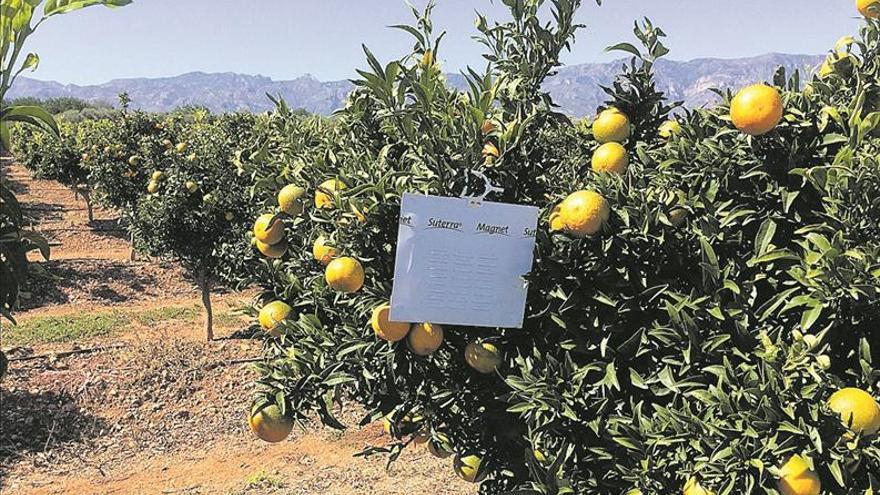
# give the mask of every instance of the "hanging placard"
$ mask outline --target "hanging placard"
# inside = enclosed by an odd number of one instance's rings
[[[390,319],[405,322],[429,322],[441,324],[488,327],[522,328],[528,286],[523,276],[531,271],[539,209],[535,207],[502,203],[475,201],[471,198],[455,198],[408,194],[402,197]]]

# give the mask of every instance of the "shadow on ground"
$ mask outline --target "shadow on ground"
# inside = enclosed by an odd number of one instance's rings
[[[35,223],[39,223],[55,221],[59,221],[63,219],[64,213],[63,205],[38,202],[22,203],[22,211],[25,218],[29,221]]]
[[[68,444],[95,438],[108,428],[106,423],[99,418],[80,412],[73,397],[69,394],[50,391],[39,391],[35,392],[19,389],[7,390],[5,384],[0,390],[0,488],[9,481],[6,474],[12,465],[25,455],[49,451]]]
[[[89,223],[89,229],[95,234],[104,237],[128,241],[131,239],[128,231],[124,224],[123,225],[117,217],[112,219],[96,219]]]
[[[153,296],[157,285],[156,277],[144,269],[143,264],[120,262],[108,260],[68,260],[53,260],[41,263],[32,272],[28,282],[28,291],[32,297],[21,301],[21,310],[27,310],[55,304],[63,304],[71,302],[94,302],[117,303]]]

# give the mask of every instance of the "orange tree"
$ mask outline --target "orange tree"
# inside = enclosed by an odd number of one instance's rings
[[[234,279],[236,264],[226,261],[226,245],[240,241],[252,210],[247,194],[250,178],[236,171],[233,161],[240,146],[246,146],[254,129],[256,117],[246,114],[231,114],[213,117],[203,111],[195,111],[189,121],[173,118],[161,122],[178,141],[171,142],[166,137],[159,143],[142,143],[140,150],[144,162],[137,165],[153,172],[137,187],[145,193],[135,200],[130,213],[130,227],[136,247],[152,256],[165,257],[177,260],[193,275],[201,290],[206,313],[205,324],[207,339],[213,339],[213,322],[210,295],[212,285],[220,279]]]
[[[477,23],[490,64],[485,74],[468,71],[466,92],[450,90],[437,63],[438,47],[427,10],[406,30],[415,37],[414,53],[382,65],[369,53],[356,89],[322,140],[272,138],[247,164],[266,218],[254,232],[272,250],[253,272],[264,288],[259,320],[266,333],[266,359],[252,423],[261,437],[277,442],[291,422],[315,411],[326,424],[341,428],[332,404],[342,397],[367,406],[364,424],[384,417],[393,443],[363,453],[387,452],[393,460],[404,448],[425,442],[436,456],[455,454],[453,467],[463,479],[480,482],[483,493],[766,493],[770,494],[871,493],[879,488],[880,456],[877,353],[880,298],[877,191],[880,180],[877,155],[878,25],[871,19],[857,41],[842,40],[828,69],[801,90],[800,74],[777,73],[773,81],[748,88],[710,108],[684,112],[668,123],[670,106],[654,86],[653,62],[665,53],[662,32],[646,21],[635,28],[639,44],[613,47],[633,54],[596,119],[577,128],[557,113],[540,87],[578,27],[571,21],[579,2],[549,1],[554,22],[544,24],[538,16],[542,2],[508,1],[512,20],[498,24],[479,16]],[[481,171],[504,190],[489,199],[539,206],[542,210],[523,329],[444,328],[425,322],[395,323],[387,320],[400,198],[404,191],[457,196],[476,180],[469,171]],[[290,209],[286,188],[300,204]]]
[[[22,0],[0,0],[0,158],[5,158],[11,147],[11,125],[16,122],[38,127],[57,136],[58,127],[51,114],[38,106],[9,104],[5,96],[19,74],[26,70],[35,70],[39,64],[38,54],[23,52],[26,41],[42,23],[54,16],[97,5],[112,7],[128,5],[132,0]],[[24,230],[24,221],[19,203],[12,191],[5,182],[0,182],[0,317],[0,328],[4,318],[14,322],[12,312],[17,303],[20,287],[25,283],[27,275],[27,253],[38,248],[45,259],[49,257],[49,249],[47,243],[40,235]],[[5,354],[0,350],[0,379],[5,374],[7,363]]]
[[[61,122],[58,127],[59,132],[57,136],[37,128],[21,126],[17,128],[13,136],[13,145],[16,159],[34,173],[35,177],[57,181],[73,190],[76,197],[81,195],[85,203],[89,222],[94,220],[93,205],[91,197],[92,187],[89,183],[89,165],[93,155],[98,150],[93,147],[82,149],[77,136],[79,125]]]

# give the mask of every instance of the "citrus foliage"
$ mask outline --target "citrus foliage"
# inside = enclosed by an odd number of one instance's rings
[[[878,26],[870,20],[859,40],[845,46],[847,66],[813,79],[802,92],[798,74],[780,74],[759,89],[758,101],[779,96],[783,114],[754,115],[753,99],[743,97],[732,122],[730,93],[715,107],[681,113],[674,124],[666,123],[672,107],[654,87],[653,62],[666,53],[662,32],[647,21],[635,27],[639,43],[614,46],[634,56],[609,92],[608,108],[629,120],[629,133],[621,132],[619,117],[601,125],[573,124],[553,110],[551,99],[539,89],[574,36],[573,16],[579,1],[550,1],[553,23],[540,21],[540,2],[507,2],[513,20],[495,25],[481,16],[476,23],[490,63],[486,73],[467,72],[468,90],[449,89],[437,62],[439,38],[434,39],[428,8],[407,31],[415,37],[412,54],[383,65],[370,54],[347,104],[330,128],[289,115],[282,106],[263,144],[243,166],[254,176],[255,193],[265,212],[284,226],[285,253],[260,262],[252,272],[265,289],[263,301],[282,301],[291,308],[282,322],[272,321],[257,408],[271,404],[300,420],[315,411],[328,426],[343,427],[333,415],[334,400],[351,397],[369,408],[364,424],[385,417],[395,443],[363,452],[397,454],[426,440],[430,450],[441,457],[456,452],[455,469],[465,480],[482,481],[482,492],[551,493],[818,493],[869,493],[880,488],[880,440],[852,419],[871,423],[877,409],[880,283],[877,195],[880,176],[877,159]],[[381,317],[391,292],[399,202],[404,191],[453,196],[481,187],[477,171],[503,189],[489,199],[538,206],[543,210],[523,329],[440,328],[423,321],[402,329]],[[282,185],[302,187],[305,212],[281,215],[275,199]],[[622,142],[627,164],[612,153],[612,166],[591,166],[600,141]],[[356,269],[341,286],[325,264],[346,258],[363,266],[363,287]],[[833,393],[846,387],[861,389],[870,399],[844,406],[828,404]]]

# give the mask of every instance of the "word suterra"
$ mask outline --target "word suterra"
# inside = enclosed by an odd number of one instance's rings
[[[462,222],[458,222],[449,220],[434,218],[433,217],[428,219],[428,228],[437,228],[460,231],[462,226]]]

